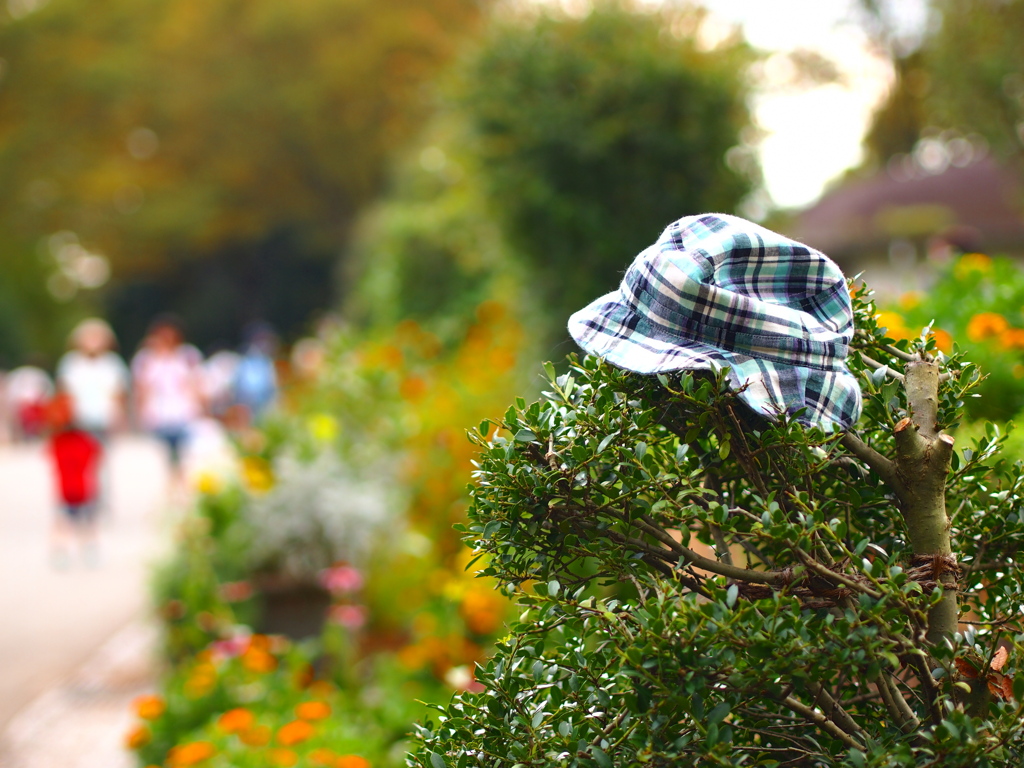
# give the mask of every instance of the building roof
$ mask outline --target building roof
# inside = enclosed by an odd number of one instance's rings
[[[875,253],[885,253],[892,241],[900,238],[921,240],[940,235],[961,249],[993,252],[1024,253],[1024,188],[1012,172],[988,156],[962,167],[950,166],[940,173],[896,173],[886,170],[869,177],[850,181],[825,194],[819,202],[798,215],[790,229],[794,237],[825,252],[841,264]]]

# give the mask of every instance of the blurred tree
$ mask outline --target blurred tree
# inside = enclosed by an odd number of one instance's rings
[[[961,134],[980,133],[998,154],[1019,159],[1024,152],[1024,2],[1020,0],[932,0],[942,20],[937,32],[927,42],[926,55],[931,76],[928,98],[931,121],[940,127],[951,129]]]
[[[295,6],[272,1],[112,0],[100,10],[65,1],[11,0],[0,24],[0,225],[28,242],[57,231],[74,231],[82,243],[110,258],[115,282],[160,280],[183,262],[227,251],[264,251],[283,232],[297,232],[290,245],[332,262],[356,212],[378,192],[386,155],[406,139],[426,111],[420,87],[453,52],[458,39],[473,28],[483,3],[477,0],[311,0]],[[325,283],[322,269],[315,283]]]
[[[708,51],[698,46],[695,38],[704,14],[693,9],[639,10],[626,3],[601,3],[583,19],[542,12],[531,24],[518,19],[494,25],[481,47],[463,64],[457,100],[466,117],[491,207],[508,238],[534,272],[531,282],[561,323],[567,315],[613,287],[630,258],[650,243],[651,234],[680,216],[710,210],[731,212],[751,189],[753,179],[730,168],[726,153],[740,145],[739,131],[749,124],[744,73],[752,54],[735,37]]]
[[[549,9],[501,15],[456,68],[446,87],[441,113],[402,168],[390,199],[368,220],[362,239],[364,313],[382,321],[456,311],[464,304],[452,294],[461,285],[473,296],[489,289],[488,276],[521,277],[529,288],[524,299],[542,307],[546,336],[563,327],[568,314],[616,286],[619,273],[661,228],[682,215],[709,210],[733,211],[757,179],[756,165],[741,146],[740,131],[749,124],[745,70],[753,54],[734,37],[709,50],[695,42],[704,14],[693,8],[650,9],[623,3],[600,3],[582,18]]]
[[[866,139],[870,161],[876,165],[898,154],[911,152],[919,139],[928,134],[945,131],[954,136],[980,135],[999,156],[1018,164],[1024,155],[1024,3],[1020,0],[930,0],[931,22],[916,36],[899,35],[890,4],[874,0],[860,0],[865,12],[865,25],[875,42],[893,61],[895,78],[890,94],[876,114]]]

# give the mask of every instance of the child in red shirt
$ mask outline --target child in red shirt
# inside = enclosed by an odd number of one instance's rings
[[[54,463],[62,512],[55,520],[53,542],[53,555],[55,563],[59,568],[67,564],[69,543],[72,538],[78,538],[87,563],[94,565],[97,557],[96,548],[95,505],[98,490],[97,471],[102,448],[99,441],[89,433],[74,426],[71,399],[65,394],[58,394],[50,403],[47,410],[48,421],[51,431],[48,448]]]

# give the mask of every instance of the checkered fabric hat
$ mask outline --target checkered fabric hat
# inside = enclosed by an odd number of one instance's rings
[[[772,419],[788,412],[805,424],[848,430],[861,414],[861,395],[857,382],[844,364],[854,329],[850,297],[843,274],[831,260],[818,251],[741,218],[716,213],[686,217],[670,225],[655,244],[641,252],[627,270],[619,289],[598,299],[569,318],[569,333],[584,350],[622,368],[644,374],[691,369],[728,369],[727,379],[751,409]]]

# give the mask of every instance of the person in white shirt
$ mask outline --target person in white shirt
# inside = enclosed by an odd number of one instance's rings
[[[128,368],[116,351],[117,343],[115,335],[108,323],[98,318],[90,318],[80,322],[69,335],[69,350],[59,361],[56,373],[57,388],[69,397],[72,425],[91,434],[102,446],[97,472],[99,486],[96,497],[96,509],[104,509],[108,503],[110,482],[106,448],[111,434],[125,429],[130,379]]]
[[[92,433],[103,443],[112,431],[123,429],[126,423],[126,408],[130,378],[127,366],[116,352],[116,338],[110,326],[100,318],[90,318],[79,323],[70,335],[70,349],[59,362],[57,370],[57,384],[60,390],[68,394],[71,399],[75,426]]]

